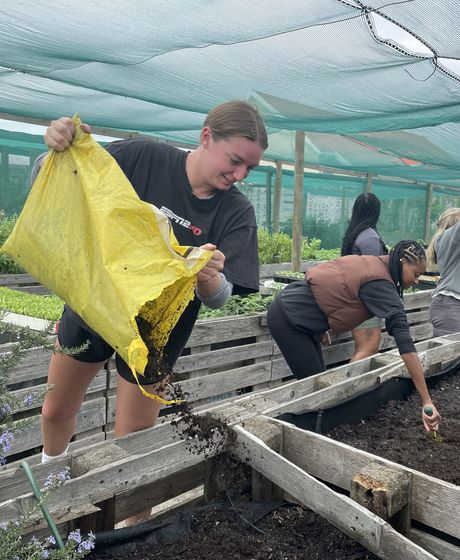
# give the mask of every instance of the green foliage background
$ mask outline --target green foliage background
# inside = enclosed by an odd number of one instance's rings
[[[62,313],[63,301],[56,296],[39,296],[6,288],[0,287],[0,310],[4,309],[17,313],[53,321],[58,320]],[[286,262],[290,262],[292,253],[292,238],[286,233],[271,233],[264,229],[258,229],[259,257],[260,264],[268,264]],[[204,319],[264,311],[272,300],[274,296],[263,296],[257,293],[246,297],[232,296],[222,308],[216,310],[212,310],[202,306],[199,318]],[[321,249],[322,240],[315,238],[302,240],[301,255],[302,260],[328,260],[339,256],[339,249]],[[8,217],[0,216],[0,244],[3,244],[13,229],[17,216]],[[12,273],[17,274],[25,272],[11,259],[0,253],[0,274]]]
[[[17,216],[6,217],[0,215],[0,248],[11,233],[16,222]],[[4,254],[0,252],[0,274],[5,274],[7,273],[18,274],[26,272],[20,267],[10,258]]]

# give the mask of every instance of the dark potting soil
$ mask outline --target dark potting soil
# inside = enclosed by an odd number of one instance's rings
[[[421,406],[418,394],[414,392],[405,400],[388,402],[370,416],[353,425],[342,425],[335,428],[325,435],[336,440],[454,484],[460,485],[460,369],[438,379],[429,389],[433,401],[441,415],[442,419],[437,439],[423,429],[421,421]]]
[[[134,539],[120,547],[98,550],[89,555],[87,560],[141,560],[172,559],[203,560],[229,558],[237,560],[305,560],[376,560],[375,556],[316,514],[297,506],[283,506],[271,512],[256,523],[248,522],[236,503],[232,501],[232,507],[228,509],[217,508],[193,513],[190,523],[190,530],[179,539],[168,543],[145,544],[144,539]],[[457,463],[460,452],[460,370],[439,380],[429,389],[433,399],[443,418],[439,434],[442,438],[442,443],[433,439],[430,434],[424,432],[421,422],[421,409],[418,394],[413,394],[401,401],[391,401],[370,416],[353,425],[341,425],[326,435],[342,442],[455,484],[460,484],[460,470]],[[206,424],[207,420],[196,421],[191,410],[184,406],[182,436],[192,441],[191,452],[206,452],[199,442],[204,442],[208,429],[223,436],[227,430],[221,426]]]
[[[190,520],[189,530],[181,539],[159,545],[153,541],[149,543],[139,539],[110,549],[95,551],[87,560],[120,560],[127,558],[131,560],[174,560],[178,559],[197,560],[225,559],[244,560],[378,560],[375,556],[323,519],[312,512],[295,505],[288,505],[277,508],[255,524],[248,521],[248,517],[241,513],[241,504],[233,503],[230,509],[217,508],[193,513]]]

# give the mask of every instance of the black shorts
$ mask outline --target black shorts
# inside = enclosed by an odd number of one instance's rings
[[[66,305],[58,327],[57,338],[61,347],[68,348],[77,348],[88,342],[88,347],[77,354],[72,354],[73,358],[82,362],[91,363],[106,362],[114,353],[114,349],[84,322],[73,310]],[[168,372],[150,378],[143,375],[138,376],[139,382],[142,386],[157,383],[166,377],[183,351],[194,325],[199,308],[199,301],[194,300],[185,310],[172,332],[164,351]],[[118,372],[127,382],[137,383],[128,365],[119,355],[115,354],[115,364]]]

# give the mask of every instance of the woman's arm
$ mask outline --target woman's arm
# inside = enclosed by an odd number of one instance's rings
[[[410,353],[402,354],[401,357],[405,364],[415,386],[421,398],[422,404],[422,419],[424,426],[427,431],[434,431],[438,430],[439,424],[441,418],[439,413],[433,404],[426,384],[423,367],[418,356],[414,351]],[[424,410],[427,405],[432,409],[432,415],[427,415]]]
[[[432,402],[425,380],[423,367],[416,352],[407,321],[407,316],[395,285],[386,280],[375,280],[362,285],[359,293],[360,298],[369,310],[377,316],[385,319],[388,333],[394,337],[401,357],[404,362],[421,399],[423,407],[430,406],[434,412],[430,417],[422,411],[422,420],[426,430],[437,430],[441,417]]]

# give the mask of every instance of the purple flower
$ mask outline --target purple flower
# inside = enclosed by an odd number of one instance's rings
[[[32,406],[34,399],[35,395],[33,393],[24,397],[23,401],[25,406],[29,407]]]
[[[10,414],[12,410],[12,409],[9,403],[4,403],[0,409],[0,417],[4,417]]]
[[[55,545],[56,544],[56,540],[54,536],[52,536],[52,535],[48,537],[46,541],[47,543],[47,544],[51,545]]]
[[[79,529],[76,530],[71,532],[68,536],[68,540],[72,540],[76,542],[77,544],[81,544],[82,540],[81,534]]]
[[[10,431],[4,431],[0,436],[0,446],[5,454],[6,453],[11,449],[11,443],[14,438],[14,434]]]
[[[88,536],[87,540],[83,540],[79,545],[77,550],[79,553],[83,553],[89,551],[91,551],[95,546],[95,537],[94,533],[90,532]]]
[[[67,466],[64,470],[57,473],[50,473],[44,483],[44,488],[49,489],[53,489],[58,487],[62,485],[66,481],[70,479],[70,470]]]

